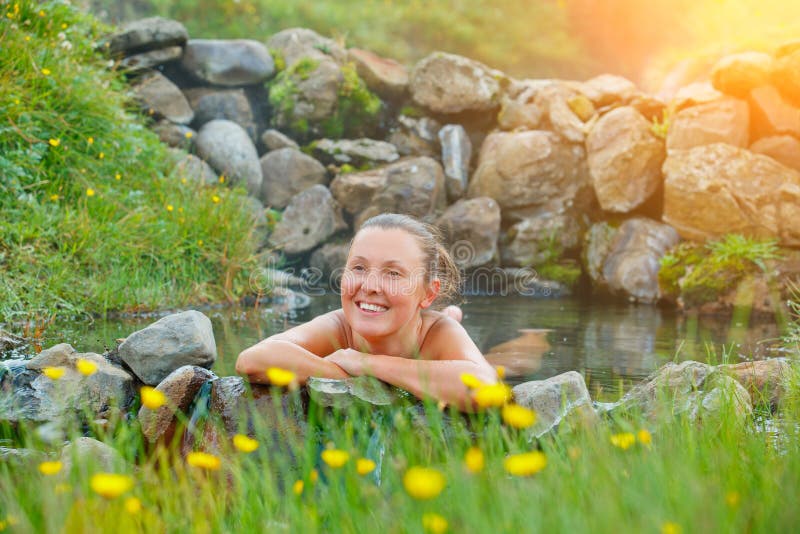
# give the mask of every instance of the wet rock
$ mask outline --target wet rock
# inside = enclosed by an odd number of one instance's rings
[[[192,141],[198,133],[188,126],[175,124],[165,120],[160,120],[152,128],[162,142],[171,147],[185,149],[192,145]]]
[[[107,41],[107,49],[110,54],[115,55],[123,54],[128,55],[138,52],[165,48],[173,46],[183,46],[188,38],[188,33],[185,27],[179,22],[159,17],[152,17],[131,22],[123,25],[118,32],[110,36]]]
[[[401,156],[420,156],[439,157],[438,133],[442,126],[436,120],[428,117],[414,118],[401,114],[398,118],[398,124],[389,134],[388,141],[394,145]]]
[[[118,348],[119,356],[144,384],[155,386],[175,370],[186,365],[193,365],[210,368],[218,356],[211,321],[203,313],[192,310],[165,316],[145,328],[129,335]]]
[[[472,146],[466,131],[460,124],[449,124],[440,129],[438,135],[442,151],[441,157],[444,169],[448,201],[454,202],[464,196],[468,186],[469,176],[469,166],[472,153]]]
[[[177,179],[186,179],[198,183],[210,185],[218,183],[218,177],[215,171],[203,160],[192,154],[186,154],[176,165],[171,174]]]
[[[399,157],[396,147],[390,143],[366,138],[359,139],[341,139],[337,140],[321,139],[314,141],[312,145],[314,155],[322,161],[327,163],[342,164],[348,164],[358,166],[366,164],[371,165],[395,162]]]
[[[601,207],[607,211],[626,213],[641,205],[655,192],[661,181],[661,168],[665,155],[663,142],[651,132],[651,124],[634,109],[626,106],[614,109],[600,118],[591,130],[586,140],[586,146],[589,170],[594,190]]]
[[[575,425],[593,424],[597,419],[587,387],[583,378],[580,374],[574,371],[570,371],[542,381],[530,381],[513,387],[513,393],[516,403],[535,411],[537,415],[537,419],[532,431],[533,436],[538,438],[550,431],[563,422],[570,426]]]
[[[194,113],[188,102],[179,88],[159,72],[153,72],[143,77],[134,85],[133,90],[143,109],[157,118],[165,118],[174,123],[188,125],[194,117]]]
[[[486,197],[460,200],[448,208],[437,220],[435,224],[440,230],[451,256],[459,268],[463,270],[473,269],[496,262],[498,255],[497,242],[500,229],[501,217],[500,208],[493,199]]]
[[[268,151],[277,150],[283,148],[289,148],[300,149],[299,145],[292,139],[275,129],[268,129],[261,135],[261,141]]]
[[[342,273],[350,248],[349,243],[327,243],[315,250],[312,254],[309,261],[310,267],[316,271],[314,275],[322,283],[331,287],[336,287],[340,281]]]
[[[721,143],[687,149],[670,151],[663,168],[665,178],[664,209],[663,220],[675,228],[681,236],[688,239],[703,240],[731,233],[738,233],[753,237],[776,238],[785,246],[800,246],[800,227],[796,224],[800,217],[800,173],[782,165],[771,158]]]
[[[322,185],[314,185],[293,197],[283,213],[281,220],[277,223],[270,238],[270,242],[273,246],[281,248],[286,254],[299,254],[307,252],[320,245],[335,233],[346,228],[341,215],[341,208],[326,187]]]
[[[499,104],[501,93],[501,80],[505,77],[498,71],[492,70],[478,62],[461,56],[439,52],[435,52],[419,61],[415,66],[411,74],[410,89],[411,96],[416,103],[436,113],[457,113],[465,111],[487,111],[495,109]]]
[[[60,460],[63,464],[62,468],[64,472],[69,473],[74,461],[79,466],[84,466],[107,472],[113,472],[123,467],[126,463],[121,454],[114,448],[98,440],[88,437],[79,437],[64,446],[61,451]]]
[[[221,40],[191,39],[186,45],[182,61],[182,67],[198,79],[212,84],[224,86],[236,86],[260,83],[271,77],[275,70],[274,62],[266,46],[256,40]]]
[[[130,74],[135,74],[144,72],[166,63],[180,59],[183,53],[183,48],[179,46],[175,46],[162,49],[145,52],[127,57],[119,61],[119,69],[125,71]]]
[[[252,140],[256,140],[257,129],[252,108],[244,90],[240,89],[217,90],[206,88],[186,89],[184,93],[195,113],[194,126],[198,128],[213,120],[222,119],[234,122],[243,128],[248,134]]]
[[[167,444],[171,443],[174,437],[177,423],[175,413],[183,413],[188,419],[189,409],[198,392],[203,384],[217,377],[212,372],[204,368],[192,365],[185,365],[172,372],[167,376],[156,386],[157,390],[163,392],[167,399],[167,403],[154,411],[142,405],[138,413],[138,418],[144,437],[152,444],[160,441]]]
[[[285,68],[290,68],[302,59],[307,58],[321,60],[331,59],[340,64],[346,61],[347,53],[336,41],[321,36],[312,30],[301,28],[291,28],[276,33],[268,40],[267,45],[270,49],[276,50],[285,63]]]
[[[260,159],[263,181],[259,197],[264,205],[279,209],[284,209],[295,195],[315,185],[327,185],[328,181],[326,169],[315,159],[293,148],[283,148],[269,152]]]
[[[794,43],[789,43],[776,51],[771,80],[773,85],[778,88],[782,95],[796,106],[800,106],[800,48],[795,41]]]
[[[9,351],[20,348],[28,344],[24,338],[0,329],[0,354]]]
[[[800,171],[800,140],[790,135],[781,135],[761,138],[748,148],[752,152],[768,156],[785,166],[795,170]]]
[[[597,107],[602,107],[623,104],[627,104],[638,95],[639,91],[634,83],[624,77],[608,74],[602,74],[580,84],[580,89],[592,102]]]
[[[566,252],[573,251],[579,247],[582,231],[581,224],[578,218],[567,214],[555,214],[545,213],[538,216],[526,218],[510,227],[502,237],[500,241],[500,257],[504,266],[519,267],[527,267],[540,265],[560,259]]]
[[[393,388],[377,379],[367,376],[360,376],[342,380],[322,378],[310,378],[306,385],[311,399],[323,407],[332,407],[344,409],[360,401],[376,406],[385,406],[394,403],[398,398]]]
[[[726,143],[735,146],[746,147],[749,140],[749,130],[750,124],[749,109],[745,101],[733,98],[724,98],[696,106],[685,108],[674,115],[671,121],[667,137],[667,149],[686,149],[718,142]]]
[[[6,465],[21,468],[29,468],[34,471],[40,462],[47,460],[47,455],[43,452],[34,449],[2,447],[0,445],[0,462]]]
[[[614,239],[617,233],[617,228],[606,222],[601,222],[592,225],[586,233],[584,240],[584,247],[582,253],[582,257],[584,270],[591,280],[596,283],[603,279],[603,267],[605,260],[611,252]]]
[[[745,98],[751,90],[769,83],[772,68],[773,58],[768,54],[760,52],[744,52],[723,57],[713,67],[711,71],[711,82],[714,88],[725,94],[740,98]]]
[[[800,137],[800,107],[794,106],[781,95],[775,87],[767,85],[752,90],[749,95],[749,101],[751,113],[751,133],[754,140],[769,136],[785,134]]]
[[[356,48],[351,48],[347,50],[348,61],[354,62],[358,74],[365,82],[370,89],[385,98],[390,99],[400,99],[408,89],[409,77],[407,69],[395,60],[381,57],[369,51]]]
[[[747,390],[754,403],[766,402],[773,406],[779,406],[787,387],[787,381],[791,374],[791,365],[787,359],[769,359],[716,366],[718,370],[732,377]]]
[[[236,123],[225,120],[213,120],[202,127],[196,138],[196,144],[198,155],[218,171],[223,174],[234,184],[240,182],[244,183],[249,194],[256,197],[260,196],[263,177],[256,149],[246,131]]]

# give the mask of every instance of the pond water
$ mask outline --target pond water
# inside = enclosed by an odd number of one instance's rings
[[[624,390],[667,362],[691,359],[715,363],[780,355],[779,341],[780,333],[776,323],[705,317],[688,317],[672,310],[650,305],[627,304],[613,301],[571,298],[557,299],[537,299],[521,296],[469,296],[463,304],[465,328],[493,364],[506,366],[509,383],[546,378],[571,370],[583,373],[594,399],[613,400]],[[339,296],[331,293],[313,298],[307,308],[288,313],[278,308],[210,308],[202,309],[212,320],[218,348],[218,359],[213,370],[222,376],[234,374],[235,357],[244,348],[270,335],[339,307]],[[45,347],[60,342],[70,342],[77,350],[101,352],[122,338],[156,320],[154,316],[131,319],[96,320],[92,323],[55,324],[50,327],[43,343]]]

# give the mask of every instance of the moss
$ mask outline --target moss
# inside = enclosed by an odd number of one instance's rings
[[[289,69],[290,74],[301,80],[307,80],[311,74],[316,70],[320,62],[312,58],[306,57],[301,59]]]
[[[335,138],[340,138],[347,134],[364,134],[369,128],[380,111],[382,105],[380,99],[368,89],[366,85],[358,75],[354,64],[348,63],[341,67],[342,74],[344,79],[339,89],[336,109],[333,115],[320,122],[321,131],[326,137]]]
[[[685,275],[688,267],[698,264],[708,255],[708,251],[701,245],[695,243],[685,242],[679,244],[671,250],[661,259],[658,280],[662,295],[666,298],[673,300],[677,299],[681,295],[680,281]]]
[[[412,105],[405,105],[400,109],[400,114],[408,117],[418,119],[424,117],[425,115],[424,111],[417,107]]]
[[[269,51],[270,55],[272,56],[275,67],[277,73],[279,73],[284,70],[285,70],[286,66],[285,59],[282,52],[278,49],[270,48]]]
[[[557,263],[553,262],[547,263],[534,268],[541,278],[558,282],[570,288],[574,288],[579,281],[582,274],[580,266],[575,261],[565,261]]]

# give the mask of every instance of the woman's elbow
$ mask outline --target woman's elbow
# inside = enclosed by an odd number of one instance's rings
[[[251,376],[262,372],[266,369],[263,363],[259,357],[259,352],[255,346],[244,350],[237,357],[235,365],[235,370],[237,374]]]

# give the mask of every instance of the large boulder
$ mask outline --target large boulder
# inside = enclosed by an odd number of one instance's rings
[[[772,74],[772,84],[779,89],[782,95],[796,106],[800,106],[800,47],[796,41],[780,48],[776,51]]]
[[[314,276],[319,278],[320,282],[331,287],[336,287],[341,278],[350,248],[349,243],[345,242],[332,242],[325,244],[314,251],[311,255],[309,262],[310,267],[315,270]]]
[[[711,71],[711,82],[714,88],[726,94],[740,98],[745,98],[751,90],[769,83],[773,62],[772,56],[762,52],[744,52],[723,57],[713,67]]]
[[[129,335],[118,347],[118,352],[121,359],[136,375],[145,384],[155,386],[175,370],[185,365],[193,365],[210,368],[216,359],[217,352],[212,325],[208,317],[202,313],[194,310],[168,315],[145,328]]]
[[[337,140],[327,139],[321,139],[314,141],[311,145],[314,155],[324,162],[338,165],[347,164],[358,166],[366,164],[371,166],[394,162],[400,157],[395,146],[387,142],[365,138],[359,139],[341,139]]]
[[[543,129],[544,111],[538,104],[537,96],[540,91],[556,82],[549,80],[514,80],[502,96],[500,110],[497,117],[498,125],[502,130],[529,129]]]
[[[397,124],[390,130],[388,141],[394,145],[401,156],[420,156],[439,157],[440,153],[438,142],[438,133],[442,127],[440,123],[429,117],[414,118],[401,114],[397,120]]]
[[[753,141],[768,136],[786,134],[800,138],[800,107],[794,105],[782,96],[774,86],[766,85],[752,90],[749,95],[749,101],[751,113],[751,132]]]
[[[315,159],[293,148],[283,148],[266,153],[260,161],[263,177],[260,198],[264,205],[279,209],[285,208],[294,196],[308,188],[318,184],[327,185],[328,181],[326,169]]]
[[[752,152],[768,156],[780,163],[795,170],[800,171],[800,140],[790,135],[780,135],[761,138],[748,148]]]
[[[595,115],[594,105],[580,92],[574,88],[562,83],[553,83],[542,88],[537,92],[534,105],[543,111],[543,119],[541,128],[553,131],[566,140],[575,143],[583,143],[586,137],[586,127],[584,123]]]
[[[379,380],[369,376],[359,376],[345,379],[310,378],[306,385],[310,398],[320,406],[344,409],[356,404],[364,404],[376,406],[389,406],[399,398],[395,388],[387,385]]]
[[[639,95],[639,91],[633,82],[621,76],[608,74],[602,74],[588,80],[580,84],[580,91],[587,96],[596,107],[600,108],[608,106],[629,104],[633,99]]]
[[[526,382],[513,387],[513,395],[516,403],[532,410],[536,413],[536,421],[532,429],[532,435],[537,438],[550,431],[563,422],[568,425],[591,424],[597,421],[597,416],[593,408],[591,398],[582,375],[574,371],[570,371],[545,380]]]
[[[749,140],[750,117],[748,105],[743,100],[728,97],[687,108],[680,111],[673,116],[670,123],[666,142],[668,150],[677,149],[686,149],[718,142],[740,147],[746,147]]]
[[[718,370],[729,375],[742,385],[748,391],[754,404],[765,402],[773,406],[778,406],[786,393],[792,371],[790,361],[782,359],[758,360],[717,366]]]
[[[25,338],[0,329],[0,357],[6,352],[21,348],[27,344]]]
[[[226,86],[235,86],[257,84],[267,80],[275,71],[275,65],[268,49],[260,42],[253,40],[220,40],[192,39],[187,42],[182,60],[182,67],[198,79],[211,84]]]
[[[141,53],[129,56],[119,61],[118,65],[118,69],[123,71],[130,75],[146,72],[161,65],[180,59],[183,53],[183,48],[179,46],[170,47]]]
[[[218,171],[226,176],[230,183],[235,184],[240,182],[244,184],[249,194],[257,197],[260,196],[263,178],[257,151],[247,132],[240,126],[232,121],[224,120],[214,120],[205,124],[200,130],[195,141],[198,155]]]
[[[320,60],[331,59],[335,62],[340,64],[347,60],[347,52],[336,41],[323,37],[312,30],[301,28],[291,28],[278,32],[269,38],[267,45],[270,49],[275,50],[284,63],[284,68],[290,68],[305,58]]]
[[[416,103],[435,113],[456,113],[468,111],[487,111],[495,109],[499,104],[502,90],[501,81],[504,77],[500,72],[493,70],[478,62],[461,56],[439,52],[435,52],[419,61],[414,67],[411,75],[410,92],[413,99]]]
[[[738,233],[754,237],[775,238],[784,246],[800,246],[800,180],[800,173],[769,158],[721,142],[685,150],[670,151],[663,168],[665,178],[664,207],[663,220],[675,228],[681,236],[688,239],[703,240],[731,233]]]
[[[469,167],[472,154],[472,146],[466,130],[460,124],[449,124],[440,129],[438,135],[442,149],[441,159],[443,164],[446,182],[446,188],[448,200],[454,202],[462,197],[467,190],[469,178]]]
[[[590,131],[586,141],[587,155],[589,170],[594,190],[601,207],[607,211],[626,213],[632,210],[644,203],[657,189],[661,180],[661,168],[665,155],[663,142],[651,132],[651,124],[637,111],[633,107],[623,106],[615,109],[601,117]]]
[[[133,91],[139,101],[142,108],[155,118],[164,118],[176,124],[188,124],[194,119],[194,113],[189,103],[179,88],[159,72],[153,72],[141,77],[133,87]]]
[[[538,215],[527,217],[512,225],[503,235],[500,241],[500,255],[503,266],[518,267],[527,267],[536,266],[559,260],[565,253],[579,248],[581,240],[582,226],[578,217],[571,214],[562,213],[558,214],[543,213]]]
[[[501,218],[500,207],[493,199],[486,197],[460,200],[448,208],[437,220],[435,224],[441,231],[451,255],[459,268],[465,270],[469,270],[490,264],[496,261],[498,255],[497,244],[500,228]]]
[[[370,89],[386,99],[399,99],[407,92],[409,81],[409,75],[406,67],[394,60],[381,57],[369,51],[351,47],[347,52],[347,59],[355,64],[358,74],[365,82]]]
[[[192,145],[192,139],[196,136],[197,132],[193,129],[185,125],[175,124],[167,120],[163,119],[155,123],[151,128],[156,134],[162,142],[170,147],[186,150]]]
[[[119,31],[110,36],[107,41],[108,52],[113,55],[130,55],[135,53],[175,46],[182,46],[187,42],[188,33],[185,27],[179,22],[159,17],[151,17],[124,24]]]
[[[261,138],[262,143],[267,151],[277,150],[281,148],[294,148],[299,150],[299,145],[294,140],[277,130],[273,129],[268,129],[262,133]]]
[[[186,179],[196,183],[210,185],[218,183],[218,177],[214,170],[203,160],[192,154],[186,154],[174,167],[171,175],[180,180]]]
[[[276,224],[269,241],[273,246],[281,248],[286,254],[299,254],[307,252],[318,246],[337,232],[347,227],[341,216],[341,208],[326,187],[322,185],[315,185],[294,196],[284,211],[281,220]]]
[[[195,114],[193,127],[198,128],[211,121],[218,119],[228,120],[236,123],[246,130],[252,140],[256,141],[257,128],[252,108],[244,89],[229,89],[196,88],[184,90],[184,92]]]

